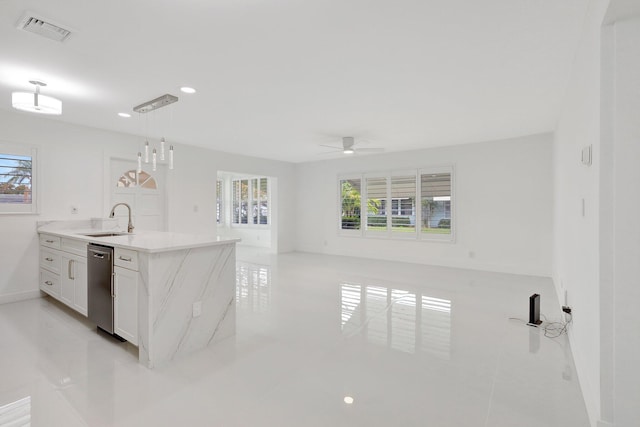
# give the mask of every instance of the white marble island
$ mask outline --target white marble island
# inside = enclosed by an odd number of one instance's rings
[[[138,346],[139,362],[151,368],[161,366],[177,358],[195,351],[235,333],[235,244],[239,239],[226,239],[213,236],[184,234],[165,232],[137,231],[132,234],[103,237],[89,237],[84,235],[97,230],[90,228],[90,222],[80,221],[72,225],[68,222],[54,222],[39,226],[40,242],[54,241],[48,245],[56,245],[56,239],[60,239],[63,249],[65,239],[80,248],[83,242],[115,247],[115,295],[125,300],[115,304],[116,325],[120,318],[125,326],[119,334]],[[62,266],[60,275],[64,275],[66,266]]]

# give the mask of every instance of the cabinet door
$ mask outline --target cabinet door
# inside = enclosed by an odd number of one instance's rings
[[[75,294],[74,285],[75,287],[74,278],[74,261],[71,255],[63,254],[61,257],[61,278],[60,276],[61,285],[60,298],[62,302],[73,308],[74,304],[74,292]]]
[[[135,345],[138,345],[138,291],[137,287],[138,276],[138,272],[115,266],[114,288],[115,292],[114,307],[114,332],[118,335]]]
[[[87,261],[85,257],[74,256],[73,259],[74,294],[73,303],[73,308],[82,314],[86,316],[88,315],[88,292],[87,269]]]
[[[61,257],[61,272],[60,283],[61,281],[60,297],[61,301],[82,314],[86,316],[88,312],[87,309],[88,305],[87,296],[87,263],[86,258],[64,253]]]

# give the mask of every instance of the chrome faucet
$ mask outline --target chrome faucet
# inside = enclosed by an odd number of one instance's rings
[[[134,227],[132,223],[132,214],[131,207],[126,203],[118,203],[113,206],[113,207],[110,213],[109,218],[114,218],[114,216],[115,208],[120,205],[124,205],[128,210],[128,228],[127,226],[128,233],[132,233]]]

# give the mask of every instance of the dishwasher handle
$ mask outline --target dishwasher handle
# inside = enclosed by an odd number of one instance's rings
[[[91,253],[94,258],[105,259],[109,260],[111,255],[111,251],[104,251],[97,249],[93,248],[89,248],[89,252]]]

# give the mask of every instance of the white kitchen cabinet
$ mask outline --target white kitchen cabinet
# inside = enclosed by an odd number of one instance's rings
[[[46,234],[40,234],[40,289],[84,315],[87,316],[88,301],[86,246],[86,241],[67,238],[61,239],[60,237]]]
[[[88,306],[87,295],[88,291],[87,284],[87,262],[86,257],[64,253],[61,258],[62,262],[61,271],[61,293],[60,300],[77,311],[86,316]]]
[[[138,272],[121,267],[115,265],[114,272],[114,292],[115,296],[114,301],[114,332],[134,345],[138,345]]]

